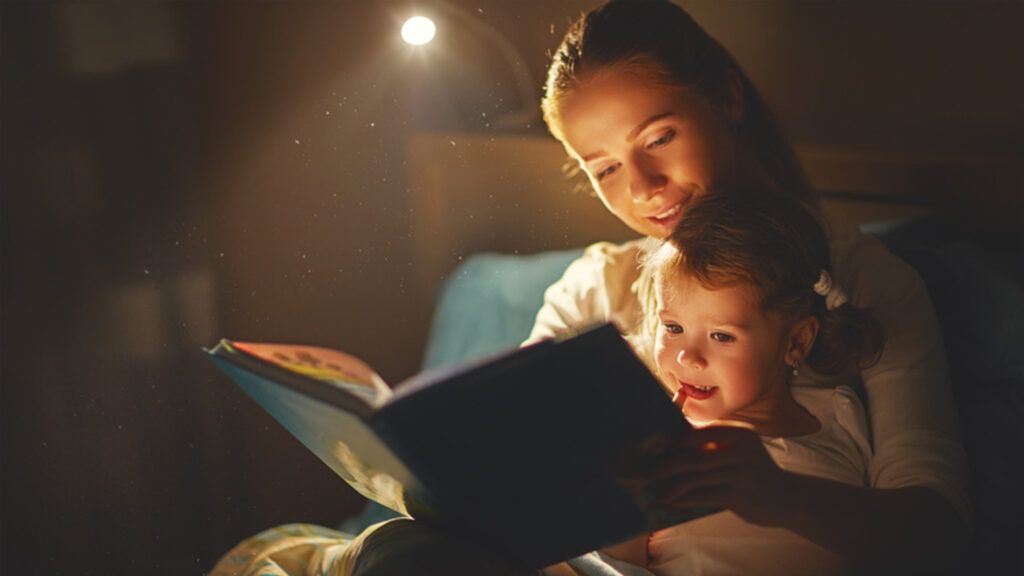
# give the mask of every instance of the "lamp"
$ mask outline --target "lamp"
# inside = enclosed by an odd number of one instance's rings
[[[436,27],[431,19],[421,16],[415,16],[408,19],[403,25],[400,32],[402,39],[407,43],[411,45],[422,45],[430,42],[434,38],[436,31]]]
[[[507,63],[512,72],[519,94],[519,108],[503,113],[493,121],[498,128],[513,129],[528,128],[536,124],[539,119],[535,83],[519,51],[502,33],[484,21],[443,0],[439,0],[432,4],[472,33],[490,43]],[[432,40],[437,30],[432,20],[424,16],[413,16],[405,21],[401,29],[401,36],[405,42],[419,49],[430,48],[424,46]]]

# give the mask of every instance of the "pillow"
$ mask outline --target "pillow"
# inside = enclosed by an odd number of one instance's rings
[[[457,268],[443,285],[432,324],[425,355],[424,370],[473,359],[515,347],[528,337],[547,288],[561,277],[568,265],[582,254],[582,248],[547,252],[531,255],[517,255],[486,253],[472,256]]]
[[[1021,260],[983,248],[981,244],[966,238],[950,237],[951,224],[935,219],[863,224],[862,230],[878,237],[892,252],[912,265],[922,277],[927,287],[942,327],[953,386],[958,399],[969,399],[986,385],[1011,382],[1024,371],[1024,288],[1015,278],[1024,277]]]

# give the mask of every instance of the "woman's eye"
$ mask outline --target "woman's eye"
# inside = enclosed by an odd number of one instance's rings
[[[711,334],[711,338],[716,341],[723,343],[727,343],[735,341],[735,337],[729,334],[720,332],[716,332]]]
[[[682,334],[683,330],[682,326],[674,323],[669,322],[665,322],[663,325],[666,332],[670,334]]]
[[[667,145],[674,138],[675,134],[675,130],[670,129],[661,134],[658,138],[647,143],[646,148],[651,149],[661,147]]]
[[[597,172],[596,177],[597,180],[600,181],[613,174],[617,170],[618,166],[617,164],[604,168]]]

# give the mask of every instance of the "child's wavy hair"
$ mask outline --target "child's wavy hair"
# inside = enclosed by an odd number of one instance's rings
[[[884,339],[881,325],[867,310],[845,303],[828,310],[825,297],[813,291],[822,271],[831,271],[828,236],[817,214],[795,199],[761,191],[750,193],[728,191],[709,194],[691,204],[672,234],[662,242],[648,246],[642,260],[648,284],[642,342],[649,346],[657,328],[657,315],[653,309],[653,281],[658,278],[668,280],[679,275],[693,278],[709,289],[743,286],[765,311],[779,312],[788,321],[812,315],[820,321],[820,329],[805,364],[818,373],[831,375],[872,366],[881,355]]]

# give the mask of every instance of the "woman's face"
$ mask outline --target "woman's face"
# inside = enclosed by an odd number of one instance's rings
[[[603,74],[576,87],[563,101],[560,125],[566,149],[585,171],[598,195],[609,210],[632,229],[642,234],[662,238],[671,232],[690,202],[721,182],[732,170],[735,147],[733,134],[721,112],[691,89],[666,89],[625,70]]]

